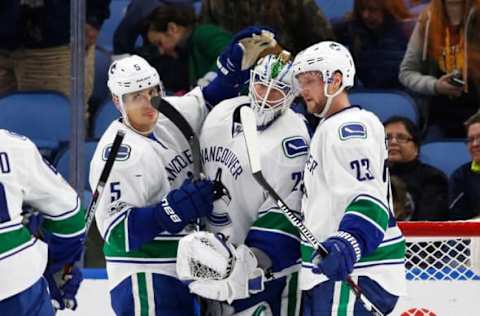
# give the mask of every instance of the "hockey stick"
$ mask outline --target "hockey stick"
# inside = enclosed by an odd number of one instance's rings
[[[88,232],[91,227],[96,210],[98,202],[102,196],[104,188],[106,184],[115,160],[121,144],[125,135],[125,131],[119,130],[116,135],[114,139],[113,143],[105,164],[101,173],[99,180],[97,184],[90,203],[85,215],[85,236],[88,236]],[[66,280],[65,277],[73,272],[74,264],[68,264],[64,266],[63,271],[62,279]],[[64,300],[65,308],[74,310],[76,306],[73,300]],[[50,279],[50,282],[57,283],[53,278],[53,276],[45,276]],[[85,238],[84,245],[85,245],[87,238]],[[54,306],[55,310],[58,308]]]
[[[197,180],[201,178],[200,146],[198,137],[196,135],[191,126],[188,122],[179,111],[161,96],[151,97],[151,102],[152,106],[165,116],[176,125],[183,135],[187,140],[190,145],[192,153],[193,173],[193,179]]]
[[[85,236],[87,235],[92,223],[98,203],[101,197],[117,155],[121,144],[126,133],[122,130],[119,130],[116,135],[113,142],[111,149],[106,162],[104,166],[92,197],[92,199],[85,215],[86,224],[85,225]]]
[[[256,181],[267,191],[294,226],[299,230],[301,234],[313,247],[322,257],[328,256],[328,252],[312,233],[290,209],[282,199],[270,185],[264,177],[262,173],[261,160],[260,154],[258,150],[258,145],[256,121],[255,115],[250,107],[244,105],[240,110],[241,121],[243,128],[243,134],[245,139],[246,147],[252,174]],[[357,284],[356,284],[350,276],[345,280],[351,288],[355,295],[361,302],[365,309],[370,312],[375,316],[383,316],[382,312],[366,298]]]

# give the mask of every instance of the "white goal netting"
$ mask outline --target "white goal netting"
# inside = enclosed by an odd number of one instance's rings
[[[406,239],[406,274],[408,295],[401,298],[397,307],[392,315],[409,316],[438,316],[447,315],[464,316],[477,315],[474,310],[478,311],[480,295],[480,222],[460,221],[462,222],[399,222],[400,227]]]

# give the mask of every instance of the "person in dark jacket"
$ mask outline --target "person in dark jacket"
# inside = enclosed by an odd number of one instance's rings
[[[348,47],[352,53],[355,61],[358,79],[365,88],[386,89],[401,89],[402,87],[398,79],[399,66],[403,58],[410,35],[406,29],[408,25],[406,20],[412,17],[404,4],[404,0],[355,0],[353,12],[347,17],[333,23],[333,29],[338,41]]]
[[[424,163],[419,160],[420,134],[418,129],[412,121],[404,117],[394,116],[387,120],[384,124],[387,136],[390,174],[399,178],[404,181],[407,187],[407,203],[410,203],[413,211],[410,220],[415,221],[425,220],[426,221],[437,221],[446,220],[448,208],[448,180],[445,174],[441,171],[431,166]]]
[[[465,124],[467,132],[467,143],[468,149],[473,160],[457,168],[451,177],[449,185],[449,220],[465,220],[474,218],[480,216],[480,113],[479,111],[467,120]]]
[[[132,0],[127,9],[125,15],[114,32],[113,41],[113,59],[118,59],[130,55],[136,54],[146,59],[158,72],[168,94],[182,94],[188,91],[190,88],[188,77],[188,62],[187,58],[176,58],[165,55],[161,55],[158,49],[154,44],[150,43],[147,36],[148,28],[148,18],[154,10],[163,5],[185,6],[193,9],[193,0]],[[138,38],[142,38],[143,42],[139,47],[135,46]]]
[[[0,94],[16,90],[54,90],[66,95],[70,95],[70,1],[48,0],[39,1],[29,0],[1,0],[0,5],[0,20],[2,24],[0,28]],[[96,38],[103,23],[110,15],[109,7],[111,0],[86,0],[85,49],[85,64],[86,68],[85,83],[85,96],[87,101],[93,89],[93,85]]]

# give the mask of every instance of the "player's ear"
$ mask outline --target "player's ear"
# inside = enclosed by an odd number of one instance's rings
[[[115,95],[112,95],[112,100],[113,102],[117,107],[121,105],[120,104],[119,97]]]

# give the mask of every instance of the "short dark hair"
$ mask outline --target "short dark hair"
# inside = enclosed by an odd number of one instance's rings
[[[468,134],[468,130],[470,126],[476,123],[480,123],[480,111],[478,111],[467,119],[464,124],[467,132]]]
[[[176,4],[177,5],[169,4],[164,4],[154,9],[147,19],[148,29],[159,32],[167,32],[168,23],[173,22],[177,24],[185,27],[189,27],[195,24],[197,19],[194,10],[192,6]]]
[[[399,123],[403,124],[406,129],[411,136],[413,141],[419,149],[421,140],[420,137],[420,132],[418,128],[414,122],[407,118],[402,116],[393,116],[391,117],[385,121],[383,125],[386,127],[388,125],[396,123]]]

